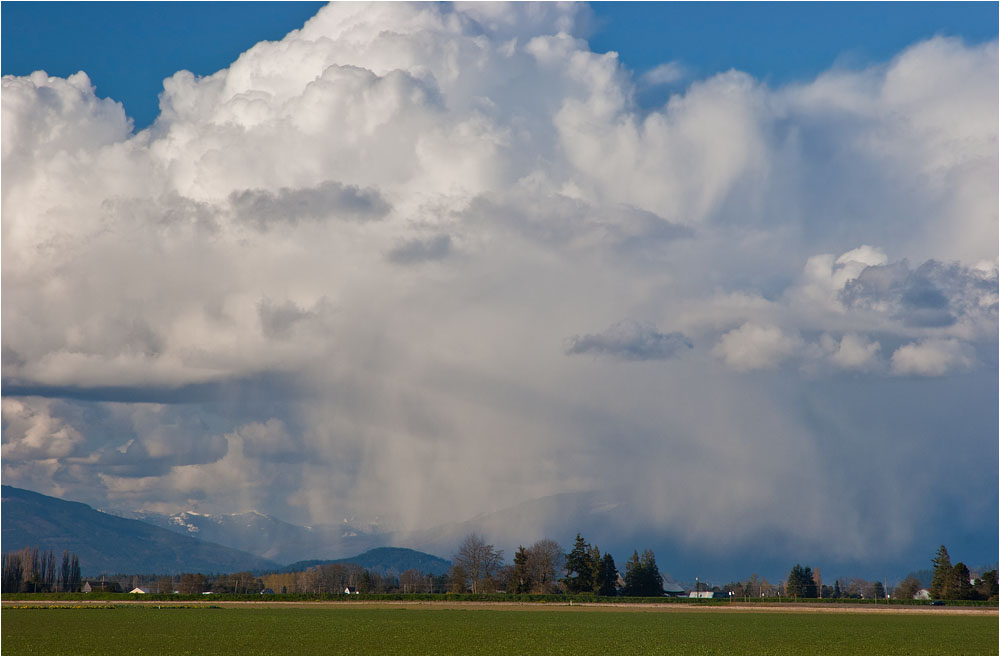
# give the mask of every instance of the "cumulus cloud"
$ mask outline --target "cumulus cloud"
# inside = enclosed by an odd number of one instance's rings
[[[779,327],[748,322],[724,334],[713,349],[713,353],[734,370],[743,372],[753,370],[775,368],[785,360],[796,354],[802,347],[803,341],[798,335],[787,333]]]
[[[4,435],[2,453],[5,460],[14,462],[53,459],[70,456],[85,442],[84,436],[74,427],[52,413],[53,401],[35,398],[10,399],[5,397],[2,401],[2,412]]]
[[[955,263],[947,265],[930,259],[912,271],[906,260],[867,267],[845,284],[840,294],[841,301],[850,308],[870,309],[889,314],[903,322],[906,326],[925,327],[949,327],[961,322],[988,330],[995,325],[997,316],[997,270],[989,272]]]
[[[870,341],[864,337],[856,334],[845,334],[838,343],[827,336],[823,336],[830,341],[830,360],[839,367],[854,370],[869,370],[876,366],[877,360],[882,346],[876,341]]]
[[[602,333],[575,336],[567,340],[566,354],[571,355],[591,354],[605,355],[624,360],[636,361],[669,359],[692,347],[690,340],[681,333],[674,332],[666,334],[658,331],[654,325],[627,320],[615,324]]]
[[[164,81],[160,115],[150,128],[134,134],[119,102],[98,97],[84,72],[62,79],[41,73],[3,79],[2,279],[3,283],[4,481],[106,505],[198,506],[207,511],[269,510],[301,522],[332,521],[331,498],[369,517],[393,511],[403,526],[425,527],[547,495],[605,487],[609,461],[672,503],[647,510],[675,535],[705,545],[726,525],[737,542],[761,535],[798,537],[813,553],[831,553],[828,518],[841,519],[840,552],[903,549],[930,528],[925,501],[969,508],[995,496],[996,472],[903,500],[897,494],[916,469],[946,481],[954,461],[925,462],[941,425],[969,427],[956,435],[956,454],[994,450],[996,376],[980,364],[997,346],[997,46],[935,37],[864,71],[837,70],[789,87],[772,88],[737,70],[692,81],[660,107],[636,107],[638,79],[611,53],[592,53],[583,37],[589,18],[585,4],[333,4],[280,41],[258,43],[226,68],[202,78],[182,70]],[[843,481],[861,472],[867,488],[856,496],[782,495],[785,482]],[[911,404],[907,380],[885,375],[922,376],[922,404]],[[961,411],[932,400],[954,394],[970,400]],[[733,373],[780,368],[782,377],[746,377]],[[645,81],[666,83],[676,72],[667,67]],[[663,477],[663,462],[694,478]],[[893,472],[871,471],[868,463],[897,462]],[[727,483],[706,491],[698,476]]]
[[[3,132],[3,161],[28,167],[32,162],[50,158],[61,152],[73,154],[88,151],[124,141],[132,130],[131,120],[127,118],[123,106],[111,99],[98,99],[94,87],[86,73],[81,71],[64,79],[47,75],[43,70],[24,77],[5,76],[3,82],[4,93],[10,96],[3,106],[7,118]],[[7,174],[17,175],[16,167]]]
[[[975,363],[975,357],[969,346],[955,339],[929,339],[916,343],[912,343],[901,346],[892,355],[891,364],[893,373],[898,375],[939,376],[972,368]]]

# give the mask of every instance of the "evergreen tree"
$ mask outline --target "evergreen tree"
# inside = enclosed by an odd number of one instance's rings
[[[626,596],[632,596],[637,595],[635,592],[641,578],[641,562],[637,551],[634,551],[633,554],[626,563],[625,586],[622,593]]]
[[[953,567],[946,586],[945,595],[948,599],[967,600],[975,598],[974,591],[970,580],[971,576],[968,568],[963,562],[959,562]]]
[[[841,598],[842,594],[839,580],[836,580],[835,583],[833,597],[837,599]]]
[[[816,586],[811,569],[808,565],[804,567],[797,563],[789,573],[786,584],[786,591],[787,595],[792,597],[815,598],[817,593]]]
[[[804,583],[805,584],[803,597],[810,598],[817,598],[817,588],[814,573],[810,567],[806,566],[803,571]]]
[[[645,550],[641,558],[636,551],[626,565],[625,588],[623,594],[629,596],[646,597],[659,596],[663,594],[663,580],[655,561],[655,554],[650,550]]]
[[[617,593],[617,585],[618,573],[613,559],[610,553],[605,553],[598,568],[596,580],[597,594],[603,596],[615,596]]]
[[[663,594],[663,580],[655,560],[655,556],[652,550],[647,549],[642,553],[641,561],[644,571],[644,591],[643,595],[650,596],[659,596]]]
[[[589,550],[590,563],[591,571],[593,575],[592,580],[592,592],[596,594],[600,587],[598,580],[602,556],[598,546],[594,545]]]
[[[875,581],[873,585],[873,596],[876,600],[885,599],[886,597],[885,590],[882,582]]]
[[[569,593],[575,594],[592,591],[594,582],[594,570],[590,552],[590,546],[578,532],[573,548],[566,556],[565,568],[566,576],[563,581]]]
[[[941,545],[932,560],[933,568],[933,576],[930,588],[930,595],[934,598],[941,598],[946,597],[948,581],[952,570],[952,566],[948,552],[945,546]]]
[[[527,552],[523,546],[519,546],[518,550],[514,556],[514,567],[512,576],[514,593],[530,593],[533,587],[533,583],[529,567],[529,561]]]

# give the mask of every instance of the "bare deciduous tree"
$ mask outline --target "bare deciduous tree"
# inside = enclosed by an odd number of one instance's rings
[[[533,593],[558,593],[558,573],[562,570],[565,557],[562,547],[555,541],[551,539],[541,539],[526,549],[527,561],[527,569],[530,575]]]
[[[484,538],[476,533],[471,533],[465,538],[453,558],[453,576],[460,572],[464,580],[461,584],[464,589],[476,593],[486,592],[494,588],[493,579],[503,564],[503,550],[496,550],[492,544],[487,544]]]

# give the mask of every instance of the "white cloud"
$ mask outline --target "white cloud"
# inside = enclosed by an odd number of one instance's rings
[[[659,65],[643,73],[641,77],[642,82],[649,86],[656,86],[672,84],[682,79],[688,75],[686,68],[680,63],[675,61],[671,61]]]
[[[614,54],[594,54],[580,37],[589,12],[580,4],[333,4],[283,40],[257,44],[226,69],[202,78],[181,71],[164,81],[160,116],[152,128],[133,135],[119,103],[97,97],[86,76],[3,78],[3,373],[5,384],[4,478],[27,486],[37,479],[85,498],[185,504],[197,490],[204,505],[262,504],[245,481],[266,481],[280,509],[322,523],[333,496],[375,514],[396,508],[413,526],[475,514],[531,497],[606,485],[608,461],[663,489],[663,500],[687,495],[691,509],[663,513],[690,528],[700,516],[755,532],[731,513],[725,497],[689,493],[663,478],[656,458],[709,477],[718,472],[774,528],[795,532],[806,522],[817,550],[828,544],[817,516],[855,518],[851,546],[879,545],[883,534],[864,525],[869,502],[783,499],[773,510],[774,482],[858,469],[858,450],[819,454],[856,436],[881,440],[859,403],[835,385],[805,420],[780,383],[730,373],[780,367],[791,382],[847,369],[893,404],[883,351],[903,343],[891,356],[891,373],[933,376],[974,367],[974,351],[996,346],[996,45],[969,46],[944,38],[918,44],[885,65],[774,90],[738,70],[694,81],[659,109],[637,111],[633,78]],[[893,528],[914,522],[898,495],[877,496]],[[186,410],[151,410],[142,403],[178,401]],[[648,324],[617,324],[624,317],[644,317]],[[34,394],[64,398],[47,407]],[[134,410],[110,412],[107,399]]]
[[[9,462],[34,461],[71,457],[86,441],[79,430],[52,413],[53,401],[35,398],[10,399],[5,397],[2,401],[2,412],[4,428],[3,459]]]
[[[786,333],[779,327],[748,322],[724,334],[713,349],[713,354],[722,359],[732,369],[742,372],[760,369],[772,369],[797,353],[803,347],[803,341],[798,335]]]
[[[975,366],[975,356],[969,346],[955,339],[929,339],[901,346],[892,355],[891,364],[893,373],[897,375],[940,376],[970,369]]]
[[[855,370],[870,370],[876,366],[881,346],[877,341],[869,341],[862,336],[854,334],[846,334],[841,339],[830,356],[830,360],[840,368]]]

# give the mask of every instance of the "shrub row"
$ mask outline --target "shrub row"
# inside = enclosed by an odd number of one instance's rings
[[[28,593],[4,594],[3,599],[9,601],[54,600],[79,601],[83,600],[100,601],[132,600],[169,601],[403,601],[517,602],[554,603],[635,603],[725,605],[731,602],[726,599],[698,599],[671,597],[604,597],[591,594],[568,595],[560,594],[509,594],[503,593],[481,594],[458,593],[436,594],[373,594],[309,593],[264,595],[256,594],[141,594],[93,592],[89,593]],[[884,600],[832,598],[749,598],[753,604],[786,603],[873,605],[887,604]],[[997,601],[948,600],[946,604],[950,606],[997,606]],[[928,605],[929,601],[890,599],[892,605]],[[745,602],[745,598],[735,597],[732,602]]]

